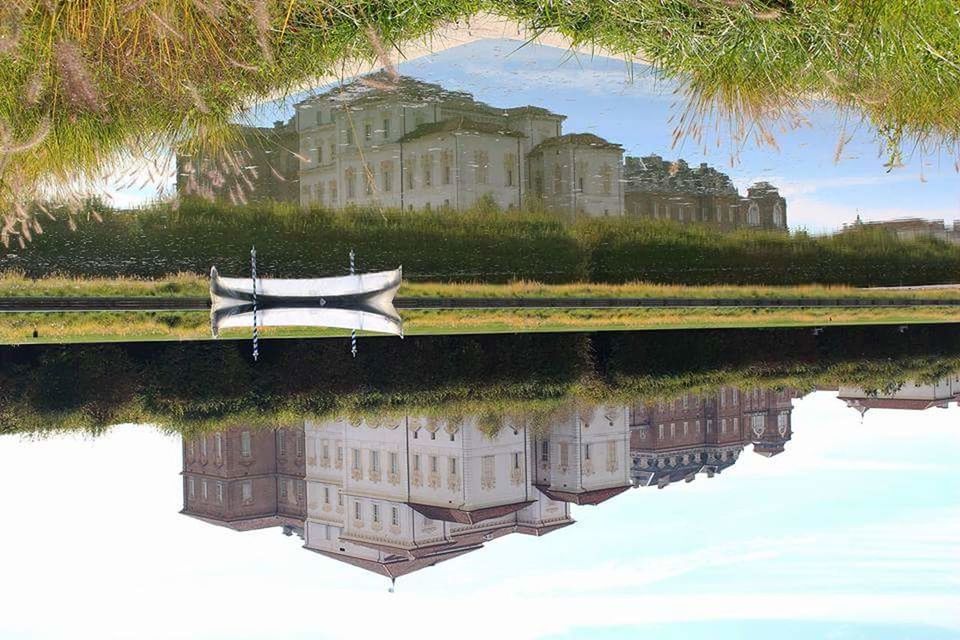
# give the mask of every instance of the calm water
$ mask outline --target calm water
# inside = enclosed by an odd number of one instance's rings
[[[378,409],[373,397],[391,387],[376,380],[340,394],[359,394],[373,409],[349,414],[275,414],[276,427],[253,426],[293,393],[290,380],[275,379],[255,389],[264,399],[257,419],[220,409],[222,419],[202,432],[187,423],[107,425],[125,409],[104,385],[84,390],[68,389],[79,349],[4,350],[0,374],[53,365],[66,374],[16,406],[51,422],[0,437],[0,475],[7,526],[0,529],[2,637],[371,637],[382,634],[411,637],[432,625],[456,625],[458,635],[539,638],[606,637],[767,637],[772,634],[830,638],[946,638],[958,635],[958,485],[955,472],[960,374],[954,371],[864,390],[862,381],[883,379],[882,363],[924,363],[930,372],[955,361],[951,351],[930,352],[945,330],[900,339],[899,354],[875,342],[866,328],[834,336],[848,351],[819,352],[809,331],[739,332],[756,347],[735,357],[711,354],[719,344],[737,345],[737,334],[720,332],[550,337],[573,346],[524,367],[510,359],[530,337],[418,339],[403,346],[424,355],[409,367],[442,366],[439,355],[487,351],[471,382],[476,398],[496,385],[514,401],[439,401],[458,380],[421,377],[415,385],[439,399],[410,406],[415,394]],[[170,407],[188,391],[142,376],[177,354],[177,346],[114,346],[112,370],[124,372],[130,400]],[[565,361],[567,370],[552,381],[583,379],[585,367],[606,381],[607,391],[591,402],[571,391],[519,393],[516,384],[525,379],[543,381]],[[769,385],[775,373],[801,364],[806,372],[842,371],[832,382],[794,375],[794,382]],[[766,384],[723,383],[758,367],[768,370]],[[196,393],[185,404],[210,405],[221,391]],[[402,367],[404,352],[376,354],[387,367]],[[681,344],[704,357],[673,360],[663,354],[684,354]],[[290,348],[303,354],[319,343],[303,341]],[[643,378],[665,391],[637,391]],[[668,382],[686,377],[695,388]],[[645,347],[646,362],[631,361]]]

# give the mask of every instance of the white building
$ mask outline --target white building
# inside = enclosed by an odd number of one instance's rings
[[[947,408],[950,403],[960,401],[960,376],[952,375],[931,383],[907,382],[894,391],[874,393],[859,387],[847,386],[840,386],[838,390],[838,398],[848,406],[863,414],[871,408],[878,409],[922,410],[932,408]]]
[[[355,206],[376,206],[403,210],[468,209],[485,200],[504,210],[518,208],[532,199],[540,199],[547,207],[567,215],[623,215],[622,148],[591,134],[562,134],[563,116],[538,107],[496,108],[473,99],[469,93],[446,91],[439,86],[402,77],[394,83],[384,74],[375,74],[296,104],[300,159],[300,203],[337,209]]]
[[[596,504],[630,487],[629,429],[624,409],[598,409],[577,413],[551,429],[549,439],[537,437],[530,428],[505,423],[493,437],[483,432],[475,416],[449,420],[407,415],[373,424],[336,420],[305,423],[307,510],[304,547],[392,578],[480,548],[485,542],[510,533],[541,535],[571,524],[570,504]],[[536,453],[547,450],[547,461]]]

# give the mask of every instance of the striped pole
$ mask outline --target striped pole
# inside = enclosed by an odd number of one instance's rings
[[[257,284],[256,261],[256,254],[255,247],[251,247],[251,266],[252,288],[253,316],[253,357],[254,361],[258,361],[259,349],[259,334],[257,312]]]
[[[351,355],[355,358],[357,354],[357,340],[356,331],[354,328],[351,332]],[[355,274],[355,253],[351,248],[349,255],[349,268],[351,276]]]

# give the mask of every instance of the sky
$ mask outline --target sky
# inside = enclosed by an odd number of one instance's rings
[[[676,85],[658,78],[649,67],[611,58],[580,55],[556,47],[499,39],[474,42],[398,64],[400,73],[439,84],[448,89],[468,91],[480,100],[499,107],[535,104],[565,115],[564,132],[591,132],[623,145],[628,156],[655,153],[670,159],[681,157],[693,166],[705,161],[728,173],[742,193],[751,183],[766,180],[779,187],[788,204],[788,225],[817,233],[837,230],[860,215],[865,221],[917,216],[951,222],[960,218],[960,179],[952,158],[907,159],[905,166],[888,171],[871,127],[844,123],[827,103],[818,103],[805,116],[809,126],[776,132],[778,149],[757,147],[752,141],[740,149],[733,167],[727,142],[705,151],[689,141],[672,148],[673,122],[682,112],[682,102],[675,93]],[[305,96],[299,94],[279,107],[272,102],[257,109],[254,119],[263,124],[291,117],[294,103]],[[156,184],[146,189],[111,190],[116,205],[131,205],[155,195]],[[840,136],[850,137],[839,162],[833,162]]]
[[[960,440],[958,407],[914,412],[870,410],[863,418],[829,392],[817,392],[794,402],[793,436],[784,453],[770,460],[746,451],[737,464],[715,477],[665,488],[632,490],[596,507],[574,507],[575,524],[540,538],[513,534],[487,543],[486,548],[401,579],[392,594],[385,579],[302,549],[300,539],[272,530],[237,533],[183,516],[180,441],[146,426],[123,425],[96,439],[74,435],[32,439],[0,437],[0,482],[5,526],[0,529],[0,638],[114,638],[407,637],[442,634],[462,638],[708,638],[722,640],[750,637],[916,639],[960,638],[960,495],[955,456]]]

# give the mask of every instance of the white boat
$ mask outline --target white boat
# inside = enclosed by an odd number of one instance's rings
[[[211,329],[215,338],[223,328],[245,328],[275,326],[301,326],[338,328],[398,335],[402,336],[402,321],[392,302],[402,281],[402,268],[390,271],[312,279],[228,278],[220,277],[215,266],[210,271]]]

